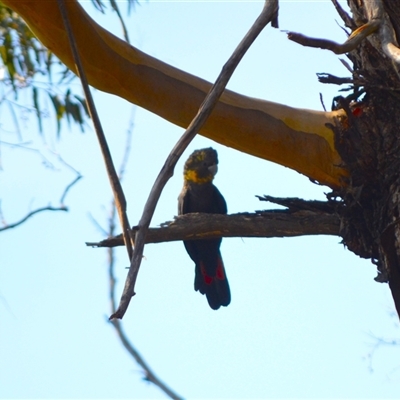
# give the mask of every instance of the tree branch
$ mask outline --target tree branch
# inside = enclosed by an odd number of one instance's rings
[[[61,196],[60,201],[60,207],[54,207],[50,206],[42,207],[30,212],[24,217],[21,220],[11,224],[7,224],[0,228],[0,232],[3,231],[14,228],[22,224],[34,215],[46,211],[68,211],[68,207],[65,206],[64,203],[65,198],[69,191],[82,177],[78,172],[78,176],[69,184],[65,188]],[[0,213],[1,216],[1,210]]]
[[[3,231],[14,228],[22,224],[34,215],[44,211],[68,211],[68,208],[62,205],[63,206],[57,207],[48,206],[46,207],[42,207],[30,212],[24,217],[19,221],[14,223],[8,224],[4,227],[0,227],[0,232]]]
[[[333,41],[325,39],[316,38],[312,38],[299,33],[291,32],[287,32],[288,39],[293,41],[304,46],[325,49],[330,50],[336,54],[342,54],[347,53],[357,48],[364,39],[368,36],[377,31],[380,26],[380,20],[370,20],[369,22],[356,29],[343,44],[339,44]]]
[[[355,30],[357,27],[354,21],[343,9],[338,1],[339,0],[331,0],[337,11],[339,15],[342,19],[345,24],[345,26],[353,30]]]
[[[173,399],[178,400],[182,398],[179,396],[163,382],[159,379],[139,352],[132,343],[123,328],[122,321],[115,319],[111,321],[109,321],[114,328],[122,344],[128,353],[143,370],[145,379],[158,387],[168,396]],[[108,258],[109,293],[111,313],[115,313],[116,309],[115,293],[116,281],[114,270],[115,262],[114,248],[107,248]],[[126,143],[124,147],[124,154],[119,169],[118,175],[120,180],[122,180],[127,162],[129,157],[131,146],[131,141],[133,125],[133,117],[127,132]],[[116,214],[115,199],[112,199],[110,215],[108,222],[108,232],[109,236],[113,236],[116,228]],[[120,239],[123,241],[122,234]]]
[[[335,147],[332,130],[327,126],[333,126],[336,120],[346,117],[344,111],[324,112],[293,108],[283,105],[245,96],[226,90],[209,119],[199,133],[213,140],[246,153],[284,165],[332,188],[337,188],[346,183],[341,179],[348,174]],[[196,113],[210,87],[210,83],[155,59],[122,41],[101,27],[88,16],[76,0],[69,0],[66,4],[89,83],[96,88],[122,97],[158,115],[179,126],[186,128]],[[29,0],[1,0],[9,7],[20,14],[41,41],[72,69],[74,65],[71,53],[56,2],[33,2]]]
[[[196,213],[182,215],[177,217],[171,222],[164,223],[161,227],[149,229],[145,240],[146,243],[156,243],[185,240],[206,239],[221,237],[291,237],[307,235],[339,235],[340,223],[338,216],[330,212],[304,210],[292,212],[287,210],[272,210],[268,211],[260,211],[253,213],[243,213],[227,215],[220,215]],[[114,247],[124,245],[120,235],[97,242],[87,242],[86,246],[99,247]],[[138,227],[133,227],[131,231],[136,232]]]
[[[84,68],[82,64],[81,58],[70,21],[66,5],[64,0],[57,0],[60,12],[71,49],[75,65],[73,70],[79,77],[81,81],[88,109],[94,125],[97,137],[103,157],[111,187],[113,192],[116,206],[122,228],[125,245],[130,260],[133,254],[132,247],[132,235],[130,230],[130,226],[126,211],[126,199],[116,171],[113,162],[111,154],[97,111],[89,86]]]

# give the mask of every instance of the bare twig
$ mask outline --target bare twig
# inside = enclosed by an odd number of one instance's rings
[[[130,43],[129,34],[122,16],[117,3],[115,0],[110,0],[111,5],[115,12],[116,12],[122,27],[124,37],[127,42]]]
[[[326,111],[326,106],[325,106],[322,93],[321,92],[319,93],[320,101],[324,111]]]
[[[66,196],[68,192],[72,187],[73,185],[79,181],[82,177],[83,176],[79,175],[68,185],[66,187],[63,194],[62,195],[60,199],[60,203],[63,207],[64,205],[64,201]]]
[[[122,227],[125,245],[130,259],[132,258],[132,240],[128,218],[126,212],[126,200],[112,160],[112,158],[101,124],[93,99],[91,94],[86,76],[80,57],[70,22],[68,17],[67,10],[64,0],[57,0],[62,18],[68,37],[75,64],[76,64],[76,72],[81,80],[89,112],[94,124],[95,129],[106,167],[107,172],[116,202],[119,217]]]
[[[14,228],[22,224],[34,215],[46,211],[68,211],[68,207],[64,206],[64,201],[69,191],[82,177],[81,175],[78,175],[71,183],[66,186],[61,196],[60,201],[60,207],[54,207],[50,206],[42,207],[30,212],[24,217],[20,221],[10,224],[6,224],[6,226],[0,228],[0,232],[5,230]]]
[[[366,355],[365,359],[367,360],[370,372],[374,372],[373,363],[373,359],[375,355],[376,352],[381,348],[385,346],[388,347],[394,347],[399,348],[400,346],[400,339],[398,338],[386,338],[378,337],[370,332],[369,336],[374,340],[374,342],[371,346],[371,348],[370,352]],[[397,314],[395,317],[397,318]]]
[[[304,46],[325,49],[333,51],[336,54],[342,54],[347,53],[357,48],[364,39],[368,36],[377,31],[380,25],[380,20],[370,20],[369,22],[356,29],[343,44],[339,44],[333,41],[325,39],[315,38],[308,37],[302,34],[293,32],[287,32],[288,39],[300,44]]]
[[[329,84],[334,84],[338,85],[347,84],[354,84],[354,80],[352,78],[346,77],[339,77],[332,75],[328,73],[317,73],[318,79],[319,82]]]
[[[168,396],[173,399],[182,399],[163,382],[156,375],[138,351],[132,344],[124,330],[122,325],[122,321],[114,319],[116,320],[109,321],[115,329],[118,336],[122,344],[128,352],[142,369],[145,375],[145,379],[158,387]],[[111,309],[111,313],[115,313],[116,309],[115,292],[116,280],[114,272],[115,258],[113,248],[108,248],[108,257],[109,291],[109,297]],[[131,149],[131,141],[133,126],[133,113],[131,122],[127,132],[126,142],[124,154],[119,170],[119,179],[122,180]],[[111,206],[111,211],[108,226],[108,236],[114,236],[116,227],[115,220],[116,214],[115,199],[113,199]],[[123,243],[123,239],[121,236],[121,240]]]
[[[136,361],[143,369],[145,373],[145,379],[150,382],[154,384],[158,387],[168,396],[173,399],[179,400],[183,398],[178,395],[174,392],[166,385],[156,376],[137,350],[132,346],[129,340],[123,330],[121,324],[123,323],[115,318],[114,320],[110,321],[115,328],[119,336],[122,343],[126,349]]]
[[[31,212],[30,212],[23,218],[19,221],[11,224],[7,224],[6,226],[2,227],[0,227],[0,232],[5,230],[14,228],[22,224],[31,217],[36,214],[45,211],[68,211],[68,208],[64,206],[56,207],[46,206],[48,207],[45,207],[39,208]]]
[[[357,26],[356,25],[352,18],[348,15],[346,11],[345,12],[339,3],[338,0],[332,0],[332,2],[336,9],[339,15],[342,19],[345,24],[345,26],[353,30],[355,30]]]
[[[2,141],[0,141],[0,144],[2,144],[12,148],[17,148],[21,149],[35,153],[41,158],[42,162],[42,164],[51,169],[56,170],[56,169],[52,162],[47,158],[45,156],[40,150],[35,148],[30,147],[28,146],[32,143],[30,142],[13,143]]]
[[[134,251],[125,285],[117,311],[110,316],[110,319],[123,317],[129,305],[131,299],[134,294],[135,284],[142,258],[146,234],[157,203],[163,188],[168,180],[173,174],[174,168],[178,160],[186,148],[204,124],[211,113],[234,71],[242,58],[248,49],[265,26],[272,20],[277,27],[278,0],[266,0],[263,10],[251,28],[222,69],[220,74],[201,105],[197,114],[190,124],[186,131],[172,150],[157,178],[153,186],[147,201],[141,218],[139,222],[139,230],[136,234]]]
[[[346,69],[352,74],[354,73],[354,71],[352,67],[351,67],[347,61],[341,58],[339,58],[339,60]]]
[[[109,321],[115,329],[120,340],[125,348],[143,370],[144,371],[145,379],[158,387],[168,396],[173,399],[182,399],[163,382],[156,375],[138,351],[132,344],[122,326],[122,321],[116,319]],[[110,248],[108,249],[109,261],[109,294],[111,306],[111,312],[114,313],[116,309],[115,294],[115,287],[116,281],[114,271],[114,249]],[[112,235],[115,229],[115,207],[113,202],[113,206],[109,227],[109,234]]]

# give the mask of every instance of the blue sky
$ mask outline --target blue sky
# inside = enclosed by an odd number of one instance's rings
[[[134,297],[122,324],[135,345],[161,379],[186,398],[398,398],[400,386],[399,347],[381,346],[375,350],[376,338],[398,338],[399,326],[387,285],[374,282],[375,266],[344,249],[338,237],[319,236],[284,239],[223,239],[222,252],[232,292],[232,302],[229,307],[212,312],[203,296],[193,290],[194,267],[181,242],[147,245]],[[4,218],[11,223],[33,208],[57,202],[63,190],[75,175],[59,161],[54,151],[84,176],[65,199],[70,213],[41,213],[20,227],[1,234],[0,303],[0,398],[164,398],[160,390],[142,380],[141,372],[122,347],[107,320],[109,313],[106,251],[86,247],[84,242],[101,240],[104,236],[89,218],[89,213],[102,227],[107,225],[111,193],[93,130],[89,127],[84,135],[64,124],[61,140],[56,141],[53,120],[49,118],[44,139],[35,132],[36,120],[33,114],[28,121],[21,120],[24,138],[54,165],[54,170],[45,167],[38,153],[2,146],[1,203]],[[280,7],[280,31],[267,27],[245,57],[227,87],[240,93],[303,108],[322,109],[319,97],[320,91],[328,108],[339,87],[318,84],[316,72],[327,72],[340,76],[349,75],[337,56],[322,50],[304,48],[287,40],[283,29],[344,42],[345,38],[337,15],[330,1],[282,1]],[[151,1],[141,3],[127,20],[132,44],[165,62],[212,81],[262,8],[262,2],[183,2]],[[218,150],[220,165],[215,182],[227,201],[229,212],[251,211],[273,207],[254,198],[263,194],[323,200],[328,188],[315,185],[297,172],[247,155],[197,136],[185,153],[163,193],[151,225],[156,226],[177,214],[177,197],[181,189],[183,162],[194,149],[211,146]],[[134,119],[132,150],[123,185],[127,199],[130,222],[136,224],[150,189],[167,155],[184,130],[118,98],[93,90],[98,109],[117,166],[122,158],[129,122]],[[7,109],[1,108],[0,141],[17,142]],[[99,15],[88,1],[83,6],[106,28],[121,34],[115,14]],[[124,249],[117,250],[118,293],[121,293],[128,263]]]

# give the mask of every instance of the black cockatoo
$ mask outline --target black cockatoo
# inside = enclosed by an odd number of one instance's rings
[[[213,183],[214,177],[217,171],[218,158],[215,150],[211,148],[205,148],[193,152],[185,163],[184,170],[184,185],[178,200],[178,215],[197,212],[202,213],[227,214],[227,209],[225,199]],[[222,238],[217,239],[197,240],[184,241],[185,248],[191,258],[195,264],[195,274],[194,289],[202,294],[206,295],[209,304],[212,309],[216,310],[223,306],[229,305],[231,298],[229,285],[226,274],[220,251],[220,246]]]

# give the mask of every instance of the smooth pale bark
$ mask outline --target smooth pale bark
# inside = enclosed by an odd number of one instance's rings
[[[245,96],[226,90],[213,113],[201,131],[201,134],[220,143],[252,155],[275,162],[295,170],[323,184],[336,188],[345,184],[341,179],[347,175],[347,171],[343,168],[341,159],[335,148],[332,130],[327,126],[345,118],[344,111],[324,112],[293,108],[283,105]],[[90,84],[98,89],[114,94],[150,111],[181,127],[187,127],[194,116],[210,87],[210,83],[160,61],[134,48],[107,31],[94,22],[76,0],[68,0],[66,3],[77,43]],[[55,1],[37,1],[1,0],[4,4],[22,16],[33,31],[46,47],[53,51],[70,69],[75,70],[65,30]]]

